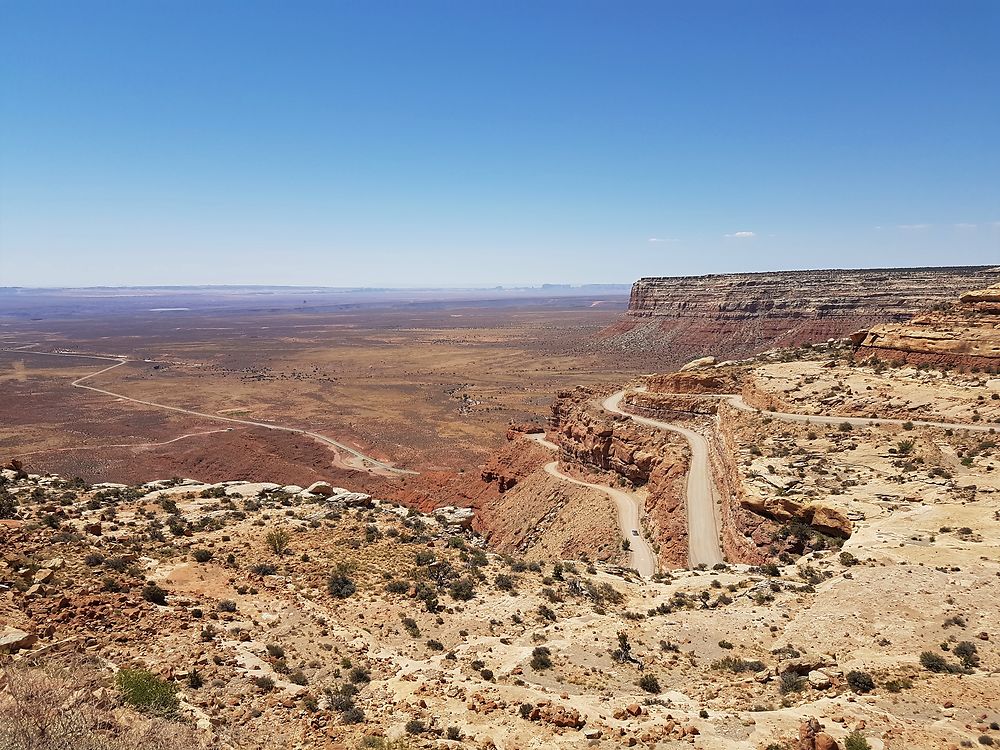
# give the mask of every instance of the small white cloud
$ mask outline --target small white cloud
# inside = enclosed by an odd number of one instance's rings
[[[926,230],[932,226],[929,224],[901,224],[896,227],[902,230],[913,231]]]
[[[974,223],[957,223],[954,225],[956,229],[967,230],[976,229],[978,225]]]
[[[681,241],[676,238],[665,238],[651,237],[646,240],[650,243],[673,243]]]
[[[732,233],[723,235],[727,238],[752,238],[756,236],[754,232],[750,231],[739,231]]]

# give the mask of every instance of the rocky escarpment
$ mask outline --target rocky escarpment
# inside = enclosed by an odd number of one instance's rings
[[[646,527],[654,542],[661,564],[668,566],[684,566],[687,558],[687,537],[684,495],[688,460],[686,446],[681,438],[667,432],[641,427],[628,419],[607,413],[596,404],[601,395],[587,388],[580,388],[559,392],[553,406],[547,436],[559,445],[561,461],[566,468],[587,472],[606,472],[615,475],[621,483],[645,490]]]
[[[628,310],[618,323],[602,332],[600,348],[629,353],[660,372],[698,356],[741,357],[771,348],[846,336],[873,323],[902,322],[921,310],[957,297],[964,290],[1000,283],[1000,268],[977,266],[971,267],[856,270],[828,270],[643,278],[634,283]]]
[[[942,367],[992,371],[1000,370],[1000,283],[987,288],[963,293],[957,303],[916,316],[907,323],[877,325],[857,333],[853,338],[858,347],[857,357],[862,360],[876,358],[913,364],[929,364]]]

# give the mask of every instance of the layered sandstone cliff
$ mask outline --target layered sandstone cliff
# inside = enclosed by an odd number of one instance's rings
[[[698,356],[741,357],[771,348],[842,337],[874,323],[907,321],[915,313],[957,297],[965,290],[1000,283],[1000,267],[965,267],[857,270],[827,270],[711,275],[692,277],[655,277],[639,279],[633,286],[628,311],[618,323],[602,332],[601,347],[649,359],[659,372]]]
[[[644,492],[645,525],[651,536],[661,564],[667,567],[683,566],[687,559],[687,535],[684,497],[688,458],[686,446],[681,438],[671,433],[640,426],[628,419],[604,412],[598,405],[600,393],[579,386],[573,390],[559,392],[553,406],[547,436],[559,445],[561,464],[565,470],[588,474],[601,473],[612,477],[606,481]]]
[[[968,369],[1000,370],[1000,283],[991,287],[963,293],[956,304],[916,316],[906,323],[880,324],[858,333],[854,339],[858,346],[858,359],[875,358],[912,363]]]

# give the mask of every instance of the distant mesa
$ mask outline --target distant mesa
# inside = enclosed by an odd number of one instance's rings
[[[886,269],[789,271],[676,277],[650,277],[637,280],[632,287],[628,309],[618,322],[601,332],[597,348],[648,358],[658,372],[707,355],[731,358],[750,356],[774,347],[792,346],[846,337],[857,330],[885,323],[904,323],[916,314],[957,299],[964,291],[1000,285],[1000,266],[968,266]],[[976,298],[974,304],[995,304],[990,291],[985,299]]]

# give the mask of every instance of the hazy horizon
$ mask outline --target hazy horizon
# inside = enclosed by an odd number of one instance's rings
[[[983,0],[948,6],[850,2],[824,7],[785,1],[766,5],[633,2],[620,7],[574,2],[467,4],[442,0],[409,5],[298,2],[288,8],[266,3],[58,3],[4,3],[0,16],[0,286],[305,285],[364,287],[476,287],[533,283],[630,283],[640,277],[823,268],[980,265],[1000,262],[1000,155],[995,130],[1000,114],[999,48],[1000,5]]]

